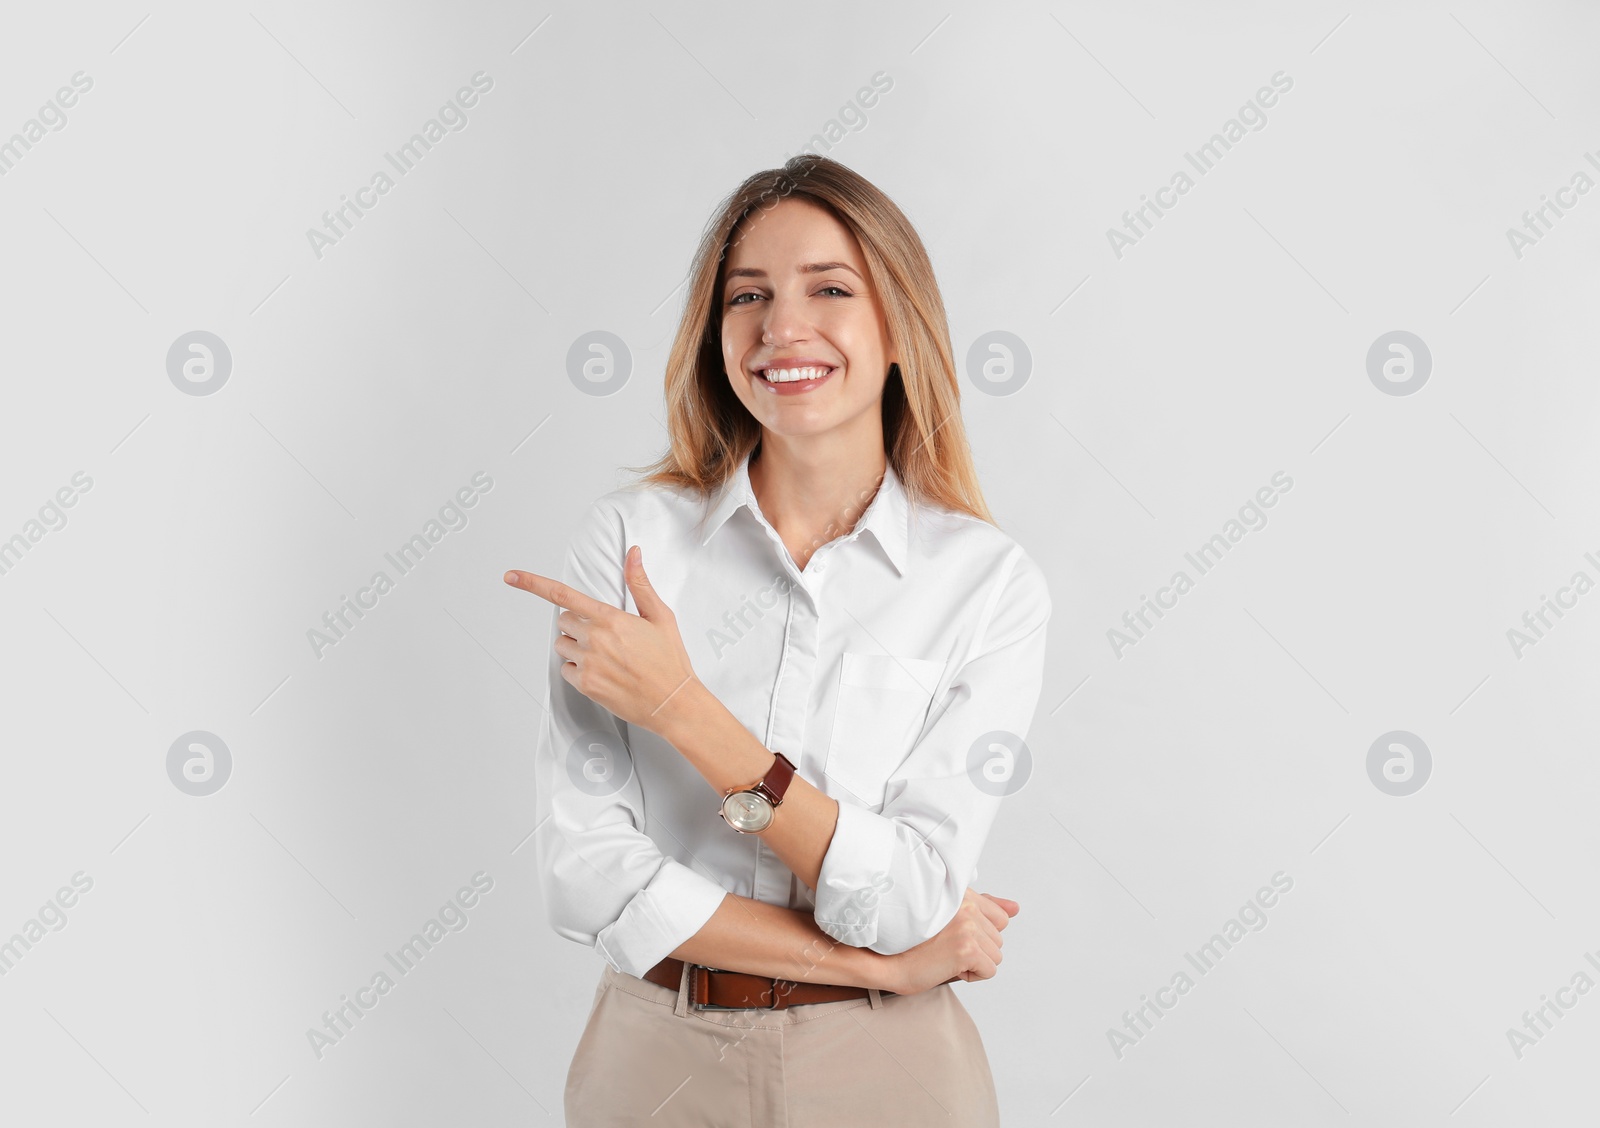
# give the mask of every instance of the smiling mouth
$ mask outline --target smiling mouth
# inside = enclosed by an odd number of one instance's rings
[[[804,366],[789,368],[767,368],[759,370],[758,375],[768,383],[779,384],[802,383],[818,383],[837,369],[831,366]]]
[[[826,383],[838,369],[830,366],[805,366],[793,368],[762,369],[754,377],[755,381],[769,393],[782,398],[790,398],[804,395]]]

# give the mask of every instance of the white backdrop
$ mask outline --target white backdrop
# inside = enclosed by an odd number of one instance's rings
[[[531,841],[532,763],[551,611],[499,579],[508,567],[552,573],[579,512],[663,448],[661,374],[698,232],[726,191],[809,144],[864,173],[903,206],[933,253],[963,371],[963,411],[994,512],[1049,574],[1055,607],[1044,696],[1028,740],[1035,768],[991,835],[979,887],[1022,902],[996,979],[955,988],[985,1035],[1007,1125],[1573,1123],[1592,1110],[1600,1022],[1594,689],[1600,622],[1595,356],[1600,238],[1600,11],[1569,4],[1147,5],[325,5],[10,6],[0,86],[0,240],[5,248],[0,580],[5,774],[0,813],[0,1119],[8,1124],[561,1124],[562,1081],[603,963],[544,926]],[[310,1035],[382,970],[396,985],[331,1045]],[[400,949],[432,920],[438,942],[411,965]],[[587,355],[609,356],[610,388],[581,373]]]

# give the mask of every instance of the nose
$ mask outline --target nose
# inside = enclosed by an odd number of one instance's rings
[[[770,346],[782,347],[807,339],[810,329],[805,313],[803,296],[776,293],[768,302],[763,324],[763,343]]]

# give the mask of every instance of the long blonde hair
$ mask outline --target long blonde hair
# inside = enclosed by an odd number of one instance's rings
[[[646,472],[640,483],[683,487],[707,496],[727,479],[759,442],[762,428],[730,388],[721,352],[722,293],[727,252],[743,221],[755,208],[768,209],[787,196],[797,196],[825,208],[855,236],[865,259],[871,283],[883,307],[891,344],[903,360],[891,367],[883,392],[882,417],[886,457],[914,502],[933,502],[995,524],[980,488],[960,412],[960,389],[942,298],[928,254],[914,228],[893,201],[858,173],[827,157],[801,153],[780,167],[751,175],[725,200],[705,230],[692,264],[689,292],[663,377],[670,448],[652,465],[627,469]]]

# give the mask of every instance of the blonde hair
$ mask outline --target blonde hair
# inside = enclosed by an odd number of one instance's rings
[[[883,309],[891,344],[902,361],[891,366],[881,402],[886,457],[913,502],[932,502],[995,524],[980,488],[960,412],[960,388],[942,299],[928,254],[912,225],[892,200],[858,173],[827,157],[801,153],[779,167],[750,175],[723,203],[705,229],[691,267],[688,295],[663,377],[670,448],[652,465],[627,469],[646,472],[640,483],[682,487],[707,496],[727,480],[760,441],[761,427],[730,387],[722,356],[721,339],[723,272],[730,243],[740,237],[740,223],[758,207],[765,211],[791,195],[825,208],[855,236],[864,257],[872,286]]]

